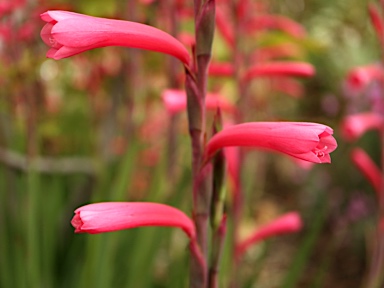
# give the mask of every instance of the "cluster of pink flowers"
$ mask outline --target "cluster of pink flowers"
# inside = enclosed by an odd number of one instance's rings
[[[188,76],[195,69],[193,59],[185,46],[177,39],[165,32],[150,26],[133,22],[95,17],[64,11],[49,11],[41,14],[41,19],[47,22],[41,32],[42,39],[50,48],[46,56],[55,59],[63,59],[96,48],[111,46],[121,46],[149,50],[170,55],[181,61]],[[329,154],[336,149],[337,144],[331,128],[323,124],[299,122],[251,122],[227,126],[207,140],[203,148],[202,159],[203,170],[222,149],[228,149],[226,154],[230,155],[231,147],[250,147],[275,151],[299,159],[315,163],[330,163],[331,159]],[[204,266],[204,259],[197,244],[197,231],[194,221],[181,211],[173,207],[157,203],[129,202],[109,202],[92,204],[78,208],[72,221],[76,233],[101,233],[143,226],[169,226],[184,229],[191,242],[191,250]],[[314,68],[307,63],[270,61],[251,66],[242,76],[241,81],[248,82],[257,76],[293,76],[308,77],[314,75]],[[299,215],[295,212],[284,216],[258,231],[242,242],[237,243],[236,254],[239,258],[250,245],[273,235],[298,231],[302,225]],[[281,16],[264,15],[256,20],[245,23],[245,28],[254,31],[267,28],[279,28],[296,37],[302,37],[305,33],[297,23]],[[179,90],[165,90],[162,97],[168,111],[175,114],[188,108],[188,94]],[[214,110],[219,109],[230,114],[237,113],[235,106],[217,93],[208,93],[202,103],[198,103],[203,109]],[[208,73],[215,76],[233,76],[234,68],[230,63],[212,63]],[[216,20],[219,29],[229,43],[233,46],[233,33],[222,18],[222,14],[219,9]],[[291,49],[280,47],[272,51],[265,51],[265,55],[291,53]],[[294,81],[285,85],[294,85],[294,91],[298,91]],[[268,59],[273,56],[264,56]],[[232,164],[231,169],[235,169]]]

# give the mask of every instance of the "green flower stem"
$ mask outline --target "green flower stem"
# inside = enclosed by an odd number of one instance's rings
[[[28,281],[31,287],[40,287],[41,285],[40,257],[41,253],[40,249],[39,224],[39,203],[41,203],[40,194],[39,176],[33,168],[33,164],[32,162],[27,174],[27,186],[29,199],[28,206],[28,217],[27,242],[28,240],[27,249],[28,254],[27,261]]]
[[[225,241],[226,231],[226,216],[223,216],[223,217],[220,224],[214,232],[212,239],[212,254],[209,272],[209,288],[215,288],[219,287],[219,271],[222,253]]]

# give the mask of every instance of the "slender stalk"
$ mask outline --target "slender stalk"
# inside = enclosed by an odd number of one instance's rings
[[[226,216],[223,216],[223,217],[219,226],[214,232],[212,239],[212,255],[209,273],[209,288],[215,288],[219,287],[219,271],[222,253],[223,247],[224,247],[226,232]]]
[[[211,53],[215,23],[215,0],[209,0],[202,2],[199,0],[195,0],[194,4],[195,18],[195,31],[196,37],[195,62],[197,67],[192,67],[194,73],[188,69],[186,71],[186,84],[189,131],[191,139],[192,153],[193,200],[193,218],[195,223],[197,234],[197,242],[206,264],[208,256],[208,227],[210,211],[211,193],[211,173],[212,168],[211,163],[201,168],[204,149],[204,140],[206,135],[205,128],[206,115],[205,108],[205,101],[208,73],[208,68],[211,57]],[[207,287],[207,276],[208,272],[205,267],[198,267],[199,264],[196,257],[191,257],[190,283],[191,287],[202,288]]]

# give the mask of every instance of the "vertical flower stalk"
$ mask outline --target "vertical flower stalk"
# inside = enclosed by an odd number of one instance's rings
[[[195,66],[193,71],[186,70],[186,86],[189,129],[191,139],[192,151],[193,203],[193,217],[195,222],[197,233],[197,239],[203,255],[207,258],[208,250],[207,240],[211,195],[211,166],[208,165],[201,169],[202,165],[205,134],[205,103],[208,69],[211,57],[211,53],[215,24],[215,0],[208,0],[204,1],[198,0],[194,0],[195,29],[196,45],[194,59]],[[191,287],[207,287],[207,271],[205,270],[202,275],[195,275],[199,269],[193,258],[192,259],[190,274],[190,283]]]

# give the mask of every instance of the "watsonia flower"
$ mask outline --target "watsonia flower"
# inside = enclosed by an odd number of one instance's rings
[[[163,53],[171,55],[177,58],[188,66],[190,59],[189,53],[182,43],[167,33],[154,27],[138,23],[127,21],[101,18],[65,11],[48,11],[40,15],[41,19],[48,23],[43,28],[41,32],[41,37],[46,44],[51,47],[46,56],[57,60],[72,56],[91,49],[109,46],[121,46],[149,50]]]
[[[205,160],[206,162],[220,149],[233,146],[263,148],[273,150],[289,155],[296,158],[316,163],[330,163],[331,159],[329,154],[336,149],[337,143],[333,136],[333,129],[327,126],[322,124],[302,122],[250,122],[226,127],[221,131],[214,135],[208,142],[205,149]]]

